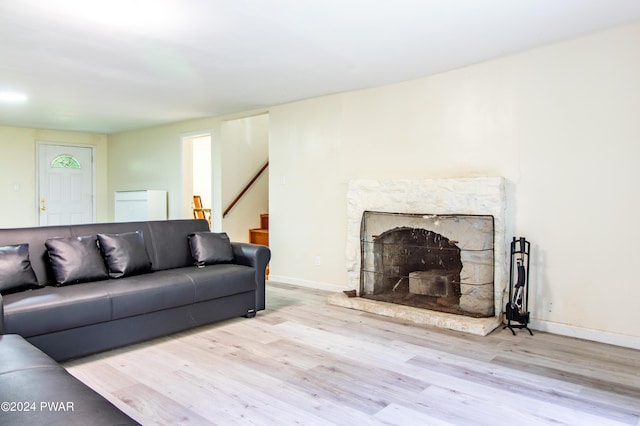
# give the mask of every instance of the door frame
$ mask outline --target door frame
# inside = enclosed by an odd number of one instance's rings
[[[95,223],[97,210],[96,205],[97,196],[96,192],[97,188],[96,181],[96,145],[49,141],[40,140],[36,140],[35,147],[35,166],[36,172],[35,179],[35,216],[37,220],[37,226],[43,226],[40,222],[40,201],[41,197],[40,178],[40,147],[43,145],[49,145],[62,147],[87,148],[91,149],[91,162],[92,180],[91,184],[92,196],[91,223]]]

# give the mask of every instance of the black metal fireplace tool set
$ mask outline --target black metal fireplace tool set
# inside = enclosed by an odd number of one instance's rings
[[[505,311],[507,324],[503,329],[508,327],[515,336],[515,329],[526,329],[532,335],[532,331],[527,327],[530,319],[530,313],[528,309],[529,285],[529,268],[530,244],[523,236],[517,239],[514,237],[510,247],[511,254],[510,267],[509,301],[507,302]]]

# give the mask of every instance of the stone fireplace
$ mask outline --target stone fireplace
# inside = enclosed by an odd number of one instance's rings
[[[423,323],[482,335],[486,335],[500,324],[502,312],[504,291],[508,284],[508,263],[505,233],[506,200],[505,179],[498,177],[452,179],[382,180],[361,179],[349,181],[347,196],[347,268],[349,289],[356,290],[358,297],[348,298],[341,294],[330,298],[330,303]],[[385,257],[376,246],[388,248],[396,246],[401,239],[409,242],[400,251],[412,252],[413,260],[409,261],[400,256],[396,258],[395,265],[381,266]],[[428,300],[433,306],[416,306],[382,298],[372,293],[398,293],[398,289],[403,292],[395,295],[399,298]],[[375,222],[369,222],[367,215],[372,215]]]

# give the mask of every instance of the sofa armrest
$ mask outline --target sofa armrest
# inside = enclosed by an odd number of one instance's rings
[[[235,259],[235,263],[247,266],[258,268],[265,269],[270,259],[271,254],[269,248],[265,246],[255,244],[238,242],[231,242]]]
[[[265,310],[265,277],[266,269],[271,257],[271,252],[269,248],[265,246],[255,244],[236,242],[232,242],[233,253],[235,258],[235,263],[256,268],[256,310]]]

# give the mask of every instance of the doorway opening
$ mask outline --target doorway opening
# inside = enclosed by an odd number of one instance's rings
[[[193,218],[194,196],[199,196],[203,207],[206,208],[212,208],[212,168],[211,145],[211,132],[198,132],[187,134],[181,136],[183,159],[182,163],[183,173],[183,218]]]

